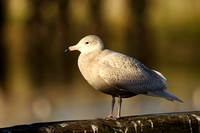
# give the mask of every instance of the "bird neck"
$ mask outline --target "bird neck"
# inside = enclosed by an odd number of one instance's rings
[[[103,51],[101,50],[97,50],[95,51],[94,51],[86,53],[81,53],[80,56],[87,57],[87,59],[97,58],[96,57]]]

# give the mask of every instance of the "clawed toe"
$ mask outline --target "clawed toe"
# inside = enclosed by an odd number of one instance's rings
[[[115,117],[105,117],[105,120],[117,120],[119,118]]]
[[[115,117],[112,115],[108,115],[110,116],[99,118],[96,119],[110,120],[115,120],[119,119],[119,117]]]

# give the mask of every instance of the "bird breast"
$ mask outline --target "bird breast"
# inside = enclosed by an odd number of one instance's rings
[[[94,54],[92,57],[90,52],[90,55],[82,54],[80,54],[78,61],[78,63],[79,69],[84,78],[86,79],[91,86],[98,90],[103,91],[111,87],[99,76],[99,72],[98,67],[99,69],[98,62],[98,56]],[[88,58],[85,58],[86,57]]]

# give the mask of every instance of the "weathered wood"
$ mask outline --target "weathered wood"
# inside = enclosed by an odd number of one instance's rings
[[[85,120],[69,121],[51,122],[41,123],[37,123],[29,125],[23,125],[5,128],[0,128],[0,132],[5,133],[39,133],[57,133],[80,132],[88,133],[92,132],[94,133],[101,132],[120,132],[129,133],[136,132],[134,133],[145,132],[151,133],[160,132],[164,132],[168,133],[170,132],[185,133],[187,132],[196,133],[200,132],[200,111],[195,111],[191,112],[186,112],[172,113],[152,114],[148,115],[132,116],[124,117],[117,120],[101,120],[97,119],[93,120]]]

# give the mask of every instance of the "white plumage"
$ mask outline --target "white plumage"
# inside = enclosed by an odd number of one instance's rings
[[[81,53],[78,60],[78,65],[81,72],[84,77],[92,87],[102,92],[110,95],[113,97],[111,114],[105,118],[110,119],[116,119],[113,116],[113,112],[115,97],[119,97],[119,105],[118,114],[116,118],[120,118],[121,102],[121,98],[125,98],[141,94],[159,97],[165,98],[172,101],[174,100],[183,102],[175,96],[171,94],[166,91],[167,86],[165,81],[166,79],[160,72],[147,68],[144,64],[133,58],[123,54],[106,49],[104,47],[102,40],[98,37],[94,35],[89,35],[80,40],[78,44],[73,46],[70,46],[69,49],[71,51],[75,50],[79,50]]]

